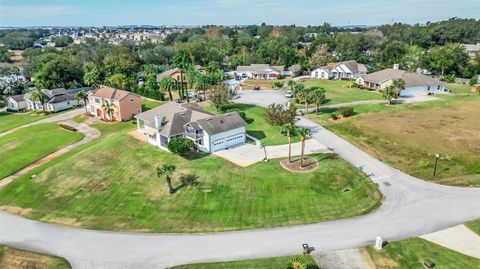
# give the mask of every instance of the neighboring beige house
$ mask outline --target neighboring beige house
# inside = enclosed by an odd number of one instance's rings
[[[141,98],[139,95],[126,91],[104,86],[103,86],[98,89],[89,93],[88,98],[87,110],[89,114],[106,121],[126,121],[132,119],[136,115],[142,112],[141,107]],[[111,116],[107,113],[105,104],[108,103],[113,110]]]
[[[376,90],[382,90],[393,84],[394,79],[395,80],[401,79],[405,81],[405,89],[400,92],[400,96],[415,96],[433,94],[441,94],[446,93],[445,83],[436,78],[435,78],[418,73],[407,72],[399,69],[386,69],[380,71],[358,77],[355,82],[365,87]]]
[[[469,56],[469,57],[474,58],[476,54],[480,52],[480,43],[476,43],[478,44],[463,44],[461,45],[465,50]]]
[[[180,68],[175,68],[164,71],[156,76],[157,83],[160,83],[161,79],[165,77],[170,77],[174,80],[177,81],[181,81],[181,77],[182,75],[185,80],[185,75],[183,71],[182,73]],[[196,65],[195,67],[197,71],[202,72],[200,73],[205,73],[205,68],[199,65]]]

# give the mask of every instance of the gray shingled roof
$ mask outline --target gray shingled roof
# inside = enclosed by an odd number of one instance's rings
[[[24,97],[24,96],[22,93],[21,95],[17,95],[11,96],[9,97],[11,98],[17,102],[21,102],[25,100]]]
[[[257,72],[268,72],[268,70],[272,70],[280,73],[284,71],[284,66],[271,66],[267,64],[252,64],[249,66],[237,66],[237,72],[250,72],[248,71]]]
[[[431,85],[441,85],[446,84],[435,78],[430,77],[422,74],[416,73],[410,73],[402,70],[396,69],[386,69],[380,71],[365,75],[361,76],[364,80],[364,81],[372,83],[380,84],[390,79],[394,80],[399,79],[403,79],[405,82],[405,86],[408,87],[422,86]]]
[[[224,132],[234,129],[246,126],[247,124],[240,115],[236,112],[232,112],[226,114],[207,118],[201,119],[196,121],[197,124],[210,135],[213,135]]]
[[[165,104],[137,115],[134,117],[145,121],[146,125],[150,127],[155,128],[155,118],[158,116],[163,118],[161,134],[165,136],[170,136],[185,132],[184,131],[184,125],[192,121],[195,121],[202,118],[212,117],[212,114],[203,110],[199,105],[194,103],[186,104],[180,104],[172,102],[169,102]]]

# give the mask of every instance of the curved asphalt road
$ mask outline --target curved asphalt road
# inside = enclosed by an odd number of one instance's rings
[[[300,243],[307,242],[318,250],[329,250],[356,247],[372,243],[378,234],[387,240],[395,240],[424,234],[450,227],[460,223],[480,217],[480,189],[451,187],[438,185],[416,179],[375,159],[339,137],[320,126],[302,117],[298,124],[312,128],[313,137],[331,148],[342,157],[354,165],[363,165],[366,173],[371,175],[371,179],[379,184],[379,188],[385,197],[383,205],[376,211],[367,215],[346,219],[299,226],[259,230],[205,234],[149,234],[121,233],[76,229],[41,223],[5,213],[0,213],[0,243],[20,248],[64,257],[76,268],[163,268],[167,266],[197,262],[233,260],[293,254],[301,251]]]

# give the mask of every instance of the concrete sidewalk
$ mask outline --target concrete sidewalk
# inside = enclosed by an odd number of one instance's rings
[[[470,256],[480,259],[480,236],[475,233],[462,224],[457,226],[436,232],[421,236],[420,237],[424,239],[442,246],[464,254]]]
[[[266,146],[265,149],[252,144],[245,144],[240,146],[212,153],[215,155],[225,159],[241,167],[246,167],[258,162],[263,161],[265,157],[265,151],[268,159],[284,158],[288,157],[288,144],[275,146]],[[331,151],[324,145],[314,139],[310,139],[305,142],[305,155],[320,153],[330,153]],[[292,156],[301,156],[301,142],[292,144]]]
[[[367,258],[365,255],[360,249],[346,249],[342,250],[326,251],[314,252],[313,255],[314,258],[321,269],[369,269],[373,268],[367,261],[369,258],[367,253]]]

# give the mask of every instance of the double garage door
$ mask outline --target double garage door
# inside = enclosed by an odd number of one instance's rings
[[[245,133],[237,133],[239,134],[232,135],[225,138],[218,139],[213,141],[212,144],[212,152],[213,152],[225,149],[239,144],[243,144],[245,141]]]

